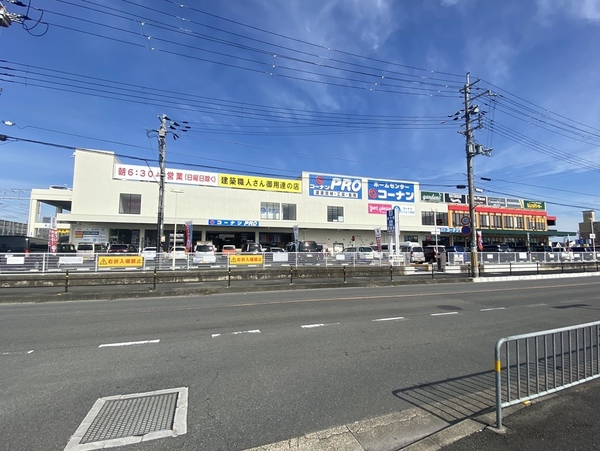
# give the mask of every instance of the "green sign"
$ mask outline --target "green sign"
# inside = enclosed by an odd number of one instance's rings
[[[541,201],[524,200],[523,203],[525,209],[540,210],[544,210],[546,209],[545,204],[545,202]]]
[[[442,203],[443,201],[443,193],[439,192],[432,192],[422,191],[420,192],[421,196],[421,201],[423,202],[438,203]]]

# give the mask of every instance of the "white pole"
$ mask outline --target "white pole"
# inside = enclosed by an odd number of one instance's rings
[[[395,254],[397,258],[399,255],[399,235],[400,237],[399,228],[399,207],[395,206],[397,207],[394,207],[395,221]]]
[[[593,219],[591,216],[590,219],[591,231],[590,235],[592,236],[592,249],[594,253],[594,261],[598,260],[597,259],[597,255],[595,247],[595,241],[594,224]]]
[[[184,192],[183,190],[179,190],[171,189],[171,193],[175,193],[175,201],[174,224],[174,232],[173,236],[172,255],[171,254],[172,260],[172,270],[176,269],[175,268],[175,258],[176,254],[175,252],[177,241],[177,212],[178,198],[178,194],[180,194]]]
[[[438,237],[437,218],[437,210],[432,210],[434,214],[434,227],[435,239],[436,251],[436,255],[437,255],[438,248],[437,250],[438,243]]]

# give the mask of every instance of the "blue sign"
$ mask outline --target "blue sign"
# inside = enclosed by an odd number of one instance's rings
[[[396,181],[368,180],[368,198],[372,200],[398,202],[406,202],[415,203],[415,185],[411,183]]]
[[[332,176],[328,176],[313,174],[309,174],[309,196],[342,198],[351,199],[362,199],[362,178],[352,178]]]
[[[395,233],[395,213],[394,209],[392,209],[387,211],[387,234],[391,234]]]
[[[237,220],[215,219],[208,219],[208,225],[219,226],[226,226],[249,227],[259,227],[259,221],[247,220]]]
[[[440,233],[457,233],[455,234],[461,233],[461,228],[459,227],[449,227],[441,226],[443,227],[438,227]]]
[[[461,233],[464,235],[470,235],[472,230],[471,226],[469,225],[464,225],[461,229]]]

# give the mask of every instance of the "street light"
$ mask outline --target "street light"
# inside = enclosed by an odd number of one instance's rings
[[[175,189],[171,188],[171,192],[175,194],[175,201],[174,224],[173,244],[172,249],[172,270],[176,269],[175,268],[175,260],[176,252],[175,252],[177,241],[177,211],[178,199],[178,195],[184,193],[184,189]]]

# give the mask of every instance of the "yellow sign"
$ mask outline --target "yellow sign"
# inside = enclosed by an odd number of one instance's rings
[[[263,265],[263,254],[250,254],[248,255],[230,255],[229,263],[233,265],[243,265],[258,264]]]
[[[269,178],[244,175],[220,174],[219,177],[219,186],[229,187],[233,188],[254,190],[275,191],[293,193],[302,193],[302,184],[300,180],[289,180],[277,178]]]
[[[98,263],[99,267],[103,268],[108,267],[143,267],[143,256],[100,256]]]

